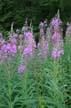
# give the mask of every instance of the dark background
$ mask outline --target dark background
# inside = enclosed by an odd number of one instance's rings
[[[31,19],[34,26],[35,31],[37,31],[37,27],[40,21],[45,19],[46,18],[48,19],[48,23],[49,22],[51,18],[55,15],[58,9],[60,10],[60,16],[63,22],[63,27],[67,26],[66,25],[66,22],[69,21],[71,21],[71,0],[0,0],[0,31],[6,30],[4,31],[10,30],[11,23],[14,22],[14,27],[15,29],[18,28],[22,27],[24,23],[26,18],[28,19],[28,23],[30,23]]]

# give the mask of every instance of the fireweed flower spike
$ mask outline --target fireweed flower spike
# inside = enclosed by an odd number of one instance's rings
[[[61,29],[62,23],[62,22],[59,18],[55,17],[51,20],[50,26],[52,34],[52,36],[55,31],[62,33],[62,27]],[[61,35],[62,35],[62,34],[61,33]]]
[[[25,33],[25,37],[24,41],[25,45],[24,52],[23,54],[25,55],[26,54],[33,55],[34,49],[35,51],[36,44],[33,37],[33,33],[30,31],[29,31]]]
[[[61,38],[60,34],[57,32],[55,32],[52,37],[52,46],[53,44],[52,52],[52,58],[57,58],[64,54],[63,44],[63,40]]]
[[[58,26],[62,25],[62,21],[56,17],[54,17],[51,22],[51,25],[54,26]]]
[[[62,35],[61,31],[62,33],[61,29],[62,31],[61,27],[62,23],[60,19],[56,18],[53,18],[51,23],[54,29],[54,32],[51,39],[53,49],[52,47],[52,55],[51,53],[52,58],[58,58],[62,55],[64,54],[63,43]]]

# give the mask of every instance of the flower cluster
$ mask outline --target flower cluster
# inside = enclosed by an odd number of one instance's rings
[[[64,54],[63,43],[62,35],[61,31],[62,33],[62,28],[59,26],[62,24],[61,20],[55,17],[55,18],[52,19],[51,24],[52,25],[54,29],[53,34],[51,39],[52,45],[52,55],[51,53],[52,57],[53,58],[58,58],[62,55]]]
[[[1,64],[3,60],[8,59],[14,57],[15,57],[15,56],[20,50],[21,55],[21,59],[20,64],[18,67],[18,72],[21,73],[25,70],[25,66],[22,63],[26,64],[28,62],[26,58],[31,57],[29,58],[35,57],[36,53],[38,55],[39,53],[41,58],[46,58],[50,52],[51,57],[54,58],[58,58],[62,55],[64,54],[63,41],[61,33],[62,28],[61,27],[62,23],[60,19],[56,17],[54,17],[51,21],[48,27],[47,28],[47,24],[48,26],[47,21],[41,22],[39,25],[40,32],[39,35],[40,33],[39,41],[40,42],[36,43],[34,38],[33,33],[29,27],[27,26],[29,25],[25,25],[22,29],[22,32],[24,33],[20,33],[18,28],[16,31],[17,32],[10,33],[9,36],[9,40],[7,41],[4,40],[1,33],[0,34],[0,62]],[[67,35],[70,34],[71,30],[71,25],[69,22],[66,33]],[[37,49],[38,51],[35,50]],[[49,49],[50,48],[52,49]]]
[[[64,50],[60,49],[62,50],[58,50],[55,48],[53,48],[52,54],[52,58],[58,58],[62,55],[64,54]]]
[[[24,47],[23,56],[29,56],[27,55],[32,56],[32,47],[26,47],[25,49]]]
[[[62,25],[62,24],[61,20],[56,17],[54,17],[51,22],[51,25],[54,26],[58,26]]]

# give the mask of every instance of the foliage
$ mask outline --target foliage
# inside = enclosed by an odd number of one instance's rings
[[[29,58],[28,60],[27,67],[25,72],[21,74],[18,74],[17,69],[17,68],[20,63],[21,54],[20,52],[10,61],[4,61],[3,64],[0,64],[0,108],[63,108],[68,107],[66,108],[71,108],[71,72],[71,49],[68,44],[69,44],[66,40],[65,45],[65,54],[58,59],[52,59],[49,54],[48,58],[46,60],[41,59],[40,56],[36,56],[30,60]]]
[[[8,0],[0,0],[0,30],[6,29],[4,30],[10,30],[10,26],[12,22],[14,22],[14,26],[15,28],[18,27],[18,28],[24,25],[21,24],[23,24],[27,16],[28,20],[28,24],[29,22],[30,24],[31,18],[34,25],[36,26],[39,22],[40,21],[45,19],[46,17],[49,21],[50,18],[54,16],[58,9],[60,9],[61,16],[62,20],[64,20],[65,23],[67,20],[71,20],[70,9],[71,11],[71,3],[70,3],[71,1],[70,0],[66,1],[68,0],[10,0],[12,1]]]

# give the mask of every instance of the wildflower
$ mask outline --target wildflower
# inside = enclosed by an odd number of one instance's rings
[[[60,41],[61,37],[59,33],[57,32],[55,32],[52,37],[52,43],[55,43]]]
[[[23,52],[23,56],[27,56],[28,55],[32,56],[32,47],[29,47],[29,46],[25,48]]]
[[[7,43],[6,48],[7,48],[7,52],[10,53],[11,46],[10,43]]]
[[[3,53],[7,53],[8,52],[8,48],[7,44],[3,44],[5,45],[1,46],[1,50]]]
[[[27,37],[27,38],[32,36],[32,32],[29,31],[24,33],[25,37]]]
[[[63,50],[59,50],[58,53],[59,55],[63,55],[64,54],[64,50],[62,49]]]
[[[54,17],[51,22],[51,25],[54,26],[60,26],[62,24],[61,20],[56,17]]]
[[[18,73],[20,74],[24,72],[25,70],[25,66],[22,64],[21,63],[18,67]]]
[[[17,53],[17,48],[15,44],[13,46],[12,44],[10,51],[11,55],[13,55]]]
[[[52,58],[58,58],[62,55],[64,54],[64,50],[57,50],[55,47],[52,52]]]

